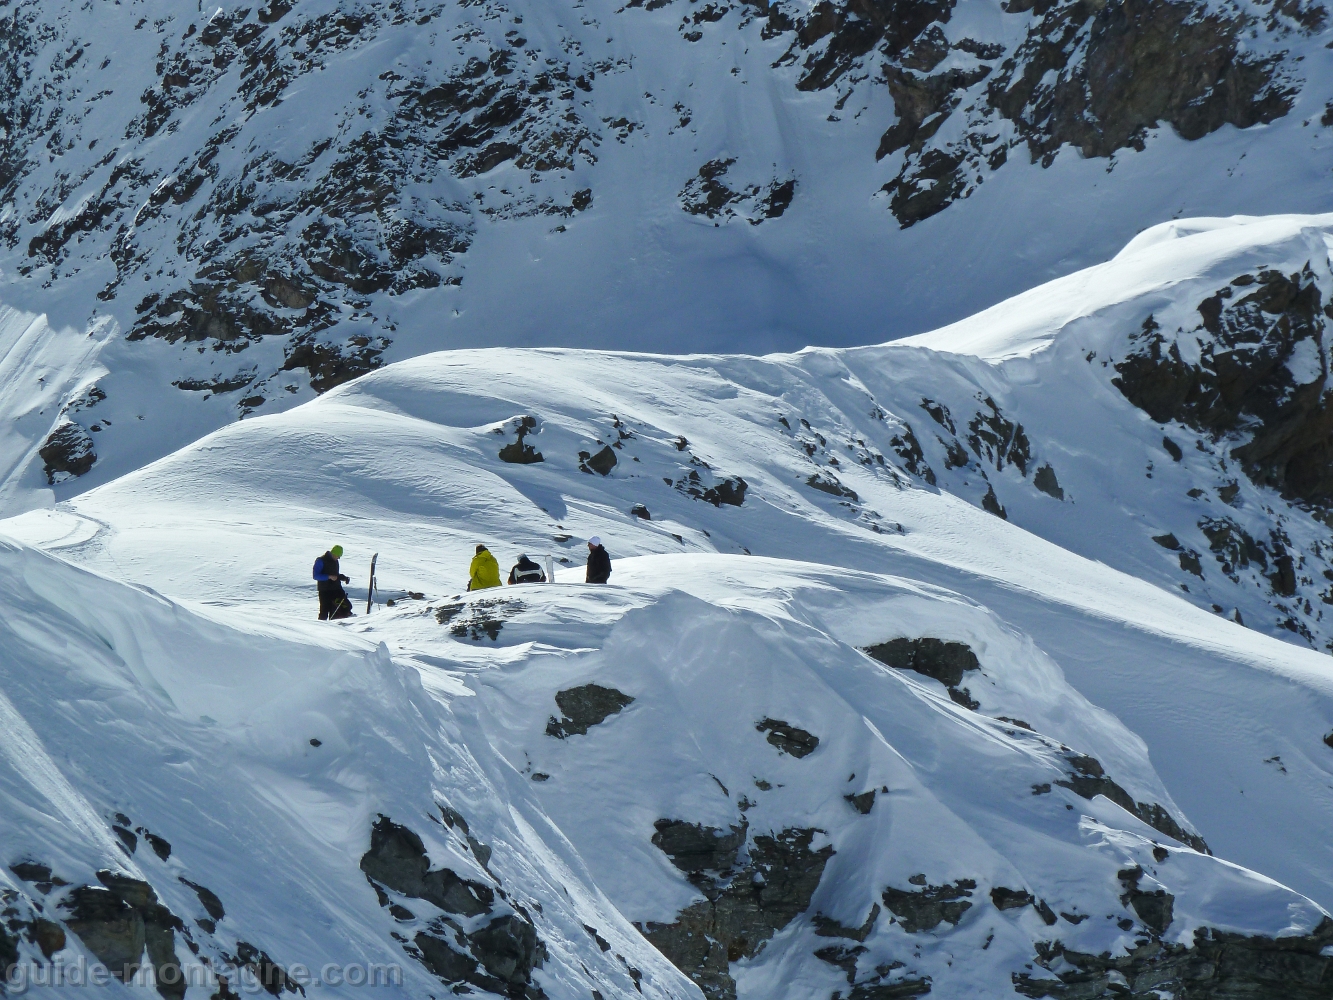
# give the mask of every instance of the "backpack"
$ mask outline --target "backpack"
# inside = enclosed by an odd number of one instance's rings
[[[511,571],[510,578],[511,583],[538,583],[545,582],[545,575],[538,564],[529,559],[516,564]]]

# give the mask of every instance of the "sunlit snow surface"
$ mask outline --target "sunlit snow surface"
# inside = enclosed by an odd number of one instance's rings
[[[455,807],[495,852],[490,868],[516,899],[541,903],[536,925],[551,954],[535,979],[551,997],[638,996],[615,953],[642,969],[649,996],[698,995],[635,931],[632,922],[667,922],[699,895],[650,840],[661,817],[759,832],[812,827],[835,850],[808,910],[733,971],[741,997],[828,997],[846,978],[813,955],[815,912],[858,927],[885,888],[975,879],[974,906],[955,927],[912,936],[883,916],[866,942],[864,965],[902,960],[941,996],[1006,996],[1043,939],[1091,954],[1133,946],[1116,872],[1138,863],[1177,900],[1168,940],[1189,942],[1200,925],[1267,935],[1308,933],[1333,903],[1333,750],[1333,668],[1326,656],[1233,624],[1174,595],[1142,518],[1170,518],[1203,467],[1141,468],[1162,432],[1116,393],[1086,353],[1110,349],[1150,311],[1183,317],[1220,282],[1255,266],[1314,266],[1329,289],[1323,219],[1283,219],[1144,240],[1105,266],[1010,302],[999,313],[902,345],[755,358],[500,350],[433,354],[388,367],[284,414],[248,419],[62,505],[0,523],[0,588],[4,588],[0,843],[78,883],[106,865],[142,873],[182,917],[199,909],[178,875],[209,886],[228,906],[213,948],[252,939],[282,964],[401,960],[413,997],[441,988],[389,935],[397,927],[357,867],[378,813],[413,827],[436,863],[479,877],[437,807]],[[1036,492],[1014,469],[990,474],[1010,523],[976,507],[978,484],[947,478],[922,396],[960,408],[982,391],[1024,421],[1036,456],[1057,468],[1067,501]],[[960,707],[937,682],[875,663],[858,648],[904,635],[967,642],[982,664],[965,682],[978,709]],[[1158,803],[1211,846],[1215,859],[1177,845],[1106,799],[1032,790],[1068,775],[1065,753],[1092,755],[1138,801]],[[595,681],[636,699],[585,736],[546,736],[556,692]],[[489,544],[506,570],[520,552],[557,561],[557,583],[462,594],[476,543]],[[344,623],[316,623],[310,562],[338,541],[359,617]],[[165,863],[142,847],[128,860],[107,831],[116,811],[173,843]],[[996,911],[989,890],[1024,889],[1084,921],[1048,928],[1033,907]],[[905,473],[891,443],[909,421],[941,480],[934,488]],[[755,727],[778,718],[820,737],[810,757],[782,756]],[[581,584],[585,538],[603,536],[616,564],[609,588]],[[711,504],[688,491],[741,478],[747,488],[743,505]],[[523,416],[541,463],[502,462]],[[605,477],[580,466],[610,443],[617,462]],[[378,552],[380,594],[365,615],[368,560]],[[818,476],[836,477],[856,498],[811,488]],[[882,788],[864,816],[844,796]],[[581,925],[594,926],[614,947],[604,954]],[[455,628],[492,619],[499,630]]]

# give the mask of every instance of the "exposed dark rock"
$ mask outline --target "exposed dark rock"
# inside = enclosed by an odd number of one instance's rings
[[[62,905],[70,912],[65,924],[115,977],[124,983],[138,970],[145,947],[156,974],[157,992],[167,1000],[180,1000],[185,996],[186,984],[175,955],[175,931],[183,929],[181,921],[160,903],[152,887],[143,881],[108,871],[98,871],[98,877],[105,887],[81,886],[73,890]]]
[[[591,683],[555,693],[555,700],[563,716],[559,721],[552,715],[546,728],[546,735],[562,739],[572,735],[586,735],[590,727],[597,725],[634,702],[634,698],[615,689]]]
[[[820,741],[818,737],[802,729],[791,726],[785,721],[766,718],[756,723],[756,731],[767,733],[767,741],[781,752],[801,759],[813,752],[818,746]]]
[[[1275,79],[1275,62],[1249,55],[1240,37],[1247,19],[1200,5],[1159,0],[1128,0],[1097,9],[1071,3],[1036,7],[1045,17],[1040,26],[1004,65],[1001,76],[990,85],[990,98],[1027,139],[1034,161],[1070,142],[1088,156],[1106,156],[1125,146],[1142,149],[1144,131],[1168,121],[1184,139],[1198,139],[1229,123],[1241,129],[1280,117],[1290,109],[1290,95]],[[1083,59],[1070,59],[1076,52],[1066,46],[1085,31]],[[1019,0],[1010,10],[1034,6]]]
[[[1147,890],[1140,888],[1139,884],[1144,874],[1142,867],[1136,866],[1119,872],[1118,876],[1125,888],[1125,892],[1121,897],[1121,902],[1132,908],[1145,925],[1158,935],[1164,934],[1172,922],[1173,916],[1174,896],[1163,889]]]
[[[458,811],[450,805],[440,805],[440,815],[449,829],[458,828],[463,832],[463,836],[467,837],[468,847],[482,867],[490,871],[487,865],[491,864],[491,848],[477,840],[468,827],[468,821],[463,818],[463,814]]]
[[[837,478],[825,473],[815,473],[808,477],[806,484],[817,490],[834,496],[848,498],[854,503],[859,502],[859,497],[855,491],[841,483]]]
[[[446,982],[464,982],[473,976],[479,964],[476,959],[451,947],[446,941],[425,932],[416,934],[414,942],[420,952],[422,962],[434,974]]]
[[[11,865],[10,869],[18,878],[31,883],[43,894],[48,893],[55,887],[61,887],[68,886],[68,882],[54,875],[50,867],[44,864],[30,861],[23,861]]]
[[[600,950],[605,953],[610,950],[610,943],[602,937],[595,927],[585,924],[584,928],[597,944]]]
[[[1183,452],[1179,445],[1178,445],[1168,437],[1164,437],[1162,443],[1164,448],[1170,455],[1174,461],[1179,462],[1183,460]]]
[[[1286,549],[1285,536],[1278,530],[1272,530],[1268,542],[1258,542],[1230,518],[1202,518],[1198,526],[1210,540],[1210,547],[1223,572],[1235,582],[1239,581],[1239,571],[1256,564],[1264,571],[1274,594],[1285,597],[1295,596],[1297,584],[1294,559]],[[1267,573],[1270,557],[1272,561],[1273,572]]]
[[[10,968],[19,960],[19,938],[11,934],[4,926],[0,924],[0,961],[6,971]]]
[[[954,883],[937,886],[925,884],[917,891],[887,887],[883,893],[883,900],[886,907],[897,916],[903,927],[909,934],[932,929],[944,922],[956,925],[965,913],[973,904],[968,900],[976,886],[975,880],[963,878]]]
[[[864,792],[856,794],[848,794],[844,796],[845,800],[859,813],[863,815],[868,815],[871,811],[874,804],[876,793],[876,789],[872,788]]]
[[[430,862],[420,837],[408,828],[393,822],[387,817],[381,815],[372,827],[370,847],[360,860],[360,868],[369,878],[398,893],[428,901],[446,912],[472,917],[489,911],[496,897],[490,886],[460,877],[449,869],[430,870]]]
[[[1167,991],[1178,997],[1205,1000],[1230,1000],[1243,997],[1255,1000],[1324,1000],[1333,984],[1333,957],[1323,953],[1333,941],[1333,919],[1326,917],[1310,935],[1276,938],[1232,934],[1205,927],[1195,930],[1192,946],[1149,939],[1122,956],[1084,954],[1067,949],[1060,941],[1042,944],[1033,962],[1056,973],[1055,979],[1036,979],[1024,973],[1013,974],[1014,990],[1029,998],[1053,997],[1062,1000],[1121,995],[1147,997]]]
[[[949,411],[946,405],[924,397],[919,405],[937,423],[952,435],[956,434],[956,428]]]
[[[710,503],[716,507],[723,505],[739,506],[743,505],[748,485],[740,476],[722,479],[714,485],[704,489],[698,498]]]
[[[1152,537],[1152,540],[1161,546],[1170,550],[1176,551],[1180,550],[1181,546],[1175,535],[1171,533],[1161,535]]]
[[[903,461],[908,472],[921,478],[929,485],[935,485],[937,481],[935,474],[926,462],[923,451],[910,426],[905,424],[905,431],[900,435],[894,436],[890,441],[890,445]]]
[[[737,992],[729,971],[730,963],[755,956],[770,937],[807,908],[833,849],[829,844],[814,852],[810,848],[815,829],[787,829],[776,835],[757,835],[749,846],[749,862],[728,881],[698,873],[690,880],[708,896],[684,909],[673,924],[648,923],[640,928],[650,942],[699,986],[708,1000],[734,1000]]]
[[[456,987],[455,992],[469,992],[464,983],[505,996],[538,1000],[545,995],[531,980],[532,971],[544,963],[547,953],[531,921],[518,912],[497,915],[483,926],[466,934],[450,919],[431,921],[428,930],[417,933],[407,951],[417,957],[433,974]],[[498,894],[492,887],[460,877],[448,869],[431,870],[421,839],[412,831],[381,815],[372,828],[370,850],[362,857],[360,865],[380,897],[381,902],[397,920],[414,920],[412,911],[390,900],[379,885],[408,897],[422,899],[449,913],[469,918],[492,914]],[[484,867],[491,852],[472,837],[462,816],[450,807],[442,808],[443,820],[452,828],[460,828]]]
[[[838,937],[863,942],[870,934],[881,911],[879,904],[874,903],[865,922],[859,927],[845,927],[834,920],[817,912],[812,919],[816,935],[827,937]]]
[[[854,985],[848,996],[848,1000],[906,1000],[927,995],[931,992],[932,980],[928,977],[905,976],[891,981],[874,981]]]
[[[580,469],[585,472],[598,474],[604,476],[608,475],[618,462],[614,451],[608,444],[595,454],[591,454],[587,452],[580,452]]]
[[[999,502],[994,490],[993,485],[988,484],[987,492],[982,500],[982,506],[984,510],[1007,521],[1007,514],[1006,510]]]
[[[71,915],[65,920],[68,927],[116,979],[126,982],[138,967],[145,945],[145,930],[142,916],[122,899],[105,888],[81,885],[70,893],[65,904]]]
[[[317,341],[310,337],[302,336],[292,342],[280,371],[306,370],[314,391],[321,393],[376,369],[382,364],[381,354],[389,342],[381,337],[365,344],[357,344],[350,341],[340,346]]]
[[[56,483],[58,475],[64,477],[77,477],[87,473],[91,469],[97,458],[91,436],[83,426],[73,421],[65,420],[52,431],[38,451],[38,455],[43,461],[48,484],[52,485]]]
[[[894,215],[904,228],[931,216],[975,190],[987,172],[1005,164],[1011,144],[1000,137],[1008,127],[1017,131],[1033,159],[1048,167],[1060,147],[1071,144],[1085,156],[1108,156],[1121,148],[1144,149],[1148,131],[1167,121],[1185,139],[1197,139],[1229,123],[1242,129],[1287,114],[1295,90],[1279,68],[1282,57],[1254,56],[1244,38],[1251,19],[1239,12],[1174,0],[1127,0],[1099,6],[1076,0],[1009,0],[1006,10],[1035,12],[1024,39],[994,74],[984,60],[999,58],[1003,47],[965,40],[980,64],[928,75],[945,51],[934,38],[938,26],[918,27],[915,43],[899,56],[884,47],[882,75],[895,102],[898,121],[882,136],[878,156],[905,151],[898,175],[885,186]],[[964,132],[941,128],[955,113],[968,115]],[[863,37],[874,37],[871,22],[855,20]],[[868,4],[846,3],[846,11],[861,14]],[[1269,31],[1286,31],[1274,15]]]
[[[440,606],[435,613],[437,623],[448,626],[451,636],[479,641],[484,635],[496,642],[506,621],[520,614],[526,607],[522,601],[503,598],[484,598],[467,604],[456,601]]]
[[[544,461],[542,454],[531,444],[526,444],[524,439],[528,434],[536,429],[537,421],[533,416],[523,416],[517,419],[515,429],[516,441],[506,444],[500,449],[499,458],[507,463],[524,464],[532,464]]]
[[[1045,464],[1036,470],[1033,479],[1033,484],[1036,488],[1058,500],[1064,500],[1064,491],[1059,485],[1055,472],[1049,464]]]
[[[28,927],[28,934],[33,942],[38,946],[45,958],[49,960],[58,952],[66,948],[67,940],[65,930],[59,923],[37,917]]]
[[[471,992],[465,983],[496,994],[529,1000],[541,1000],[545,993],[531,981],[531,973],[545,962],[547,952],[532,923],[517,915],[511,914],[493,920],[480,929],[466,935],[446,925],[433,923],[430,932],[420,932],[414,937],[415,954],[430,971],[444,981],[455,985],[455,993]]]
[[[678,491],[697,500],[703,500],[717,507],[722,505],[743,506],[748,485],[742,477],[727,477],[705,485],[705,480],[696,469],[691,469],[671,485]]]
[[[735,869],[738,852],[745,842],[748,826],[743,820],[741,826],[733,826],[727,831],[679,820],[659,819],[654,825],[655,831],[651,840],[680,870],[690,875],[706,872],[729,873]]]
[[[931,0],[906,7],[884,0],[839,3],[826,0],[812,8],[807,16],[798,20],[773,12],[769,14],[769,29],[775,32],[796,29],[796,37],[786,59],[794,61],[798,50],[808,50],[797,85],[798,90],[821,90],[833,86],[856,66],[869,53],[877,50],[891,58],[902,58],[927,31],[935,21],[947,22],[953,6],[952,0]]]
[[[236,954],[232,958],[232,964],[248,969],[255,981],[267,992],[277,998],[284,992],[305,994],[304,987],[294,981],[281,966],[274,962],[264,951],[245,941],[237,941]]]
[[[990,412],[978,411],[969,422],[967,442],[978,459],[993,464],[997,471],[1002,471],[1006,462],[1016,466],[1022,475],[1026,476],[1031,457],[1030,443],[1021,424],[1015,424],[1003,415],[994,400],[987,396],[983,400]]]
[[[120,841],[127,854],[133,855],[137,848],[138,838],[136,834],[132,831],[123,826],[117,825],[113,825],[112,830]]]
[[[1175,340],[1167,337],[1150,315],[1134,340],[1134,349],[1117,365],[1114,383],[1132,403],[1159,422],[1178,421],[1209,436],[1227,435],[1237,440],[1232,453],[1255,484],[1275,488],[1286,498],[1327,504],[1333,497],[1333,409],[1326,396],[1328,368],[1322,297],[1312,270],[1287,275],[1272,269],[1241,276],[1200,304],[1201,327],[1180,333],[1203,341],[1198,363],[1186,362]],[[1312,344],[1319,370],[1303,370],[1293,359],[1303,343]]]
[[[764,185],[752,184],[739,185],[734,191],[724,177],[736,162],[735,157],[710,161],[701,166],[696,177],[690,179],[679,194],[682,208],[688,213],[716,220],[724,220],[739,217],[755,225],[784,214],[794,198],[796,183],[794,178],[780,180],[776,178]]]
[[[1031,893],[1024,890],[1015,890],[999,886],[992,888],[990,895],[993,903],[1000,911],[1033,905],[1035,901]]]
[[[170,857],[171,851],[171,844],[163,838],[157,835],[145,831],[144,835],[146,840],[153,851],[160,859],[165,861]]]
[[[205,887],[181,877],[180,881],[196,892],[201,904],[212,919],[221,921],[225,916],[224,907],[217,895]]]
[[[651,520],[651,514],[648,508],[644,505],[640,503],[636,503],[631,508],[630,515],[645,520]]]
[[[546,951],[539,941],[534,926],[517,915],[511,914],[496,919],[467,937],[472,950],[488,973],[507,984],[521,986],[529,983],[533,969],[543,963]]]
[[[973,698],[970,694],[969,688],[962,688],[951,687],[947,689],[952,701],[969,710],[976,711],[980,706],[980,702]]]
[[[913,639],[903,637],[867,647],[863,651],[878,661],[894,668],[911,670],[939,681],[949,688],[954,688],[961,684],[966,672],[980,669],[979,660],[967,644],[928,637]]]
[[[857,970],[857,961],[860,955],[864,954],[869,950],[861,946],[851,947],[840,945],[834,945],[821,948],[814,951],[814,957],[841,968],[846,976],[849,984],[855,981]]]
[[[185,378],[171,383],[179,389],[186,391],[208,391],[215,395],[235,391],[249,385],[255,378],[254,372],[229,379],[219,376],[209,380]]]
[[[1067,780],[1057,780],[1055,784],[1068,788],[1087,800],[1099,795],[1103,795],[1160,832],[1202,853],[1212,854],[1203,838],[1181,827],[1160,804],[1135,802],[1127,792],[1106,774],[1100,762],[1089,756],[1070,753],[1065,757],[1073,769]]]

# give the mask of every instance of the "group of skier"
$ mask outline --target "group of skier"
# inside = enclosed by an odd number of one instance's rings
[[[334,545],[315,561],[312,575],[317,584],[319,600],[319,621],[352,617],[351,602],[342,585],[351,579],[340,572],[339,560],[344,552],[342,545]],[[484,544],[478,544],[469,568],[468,592],[502,586],[498,562]],[[599,536],[592,536],[587,543],[589,553],[586,571],[586,583],[606,584],[612,571],[610,558]],[[549,582],[540,565],[522,553],[508,575],[508,585]]]

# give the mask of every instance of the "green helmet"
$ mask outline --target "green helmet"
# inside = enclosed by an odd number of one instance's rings
[[[335,558],[341,558],[344,551],[343,546],[335,544],[330,550],[330,554]]]

